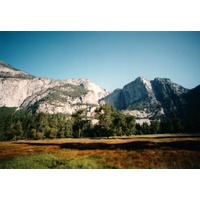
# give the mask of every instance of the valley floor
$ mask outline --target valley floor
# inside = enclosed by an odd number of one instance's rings
[[[71,139],[35,140],[27,140],[4,142],[0,142],[0,168],[9,169],[9,168],[18,169],[16,168],[31,169],[35,168],[38,169],[48,168],[79,169],[81,168],[86,169],[109,169],[113,168],[118,169],[147,169],[151,168],[156,169],[169,169],[173,168],[178,169],[189,169],[200,168],[200,134],[158,134],[156,135],[148,135],[124,137],[115,137],[107,139],[91,139],[87,138],[77,139]]]

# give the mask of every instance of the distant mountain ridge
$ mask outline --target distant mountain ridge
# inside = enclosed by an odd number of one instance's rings
[[[71,114],[76,111],[83,108],[87,109],[89,117],[94,115],[94,110],[98,105],[106,103],[113,106],[124,113],[134,115],[137,119],[142,121],[142,122],[161,118],[163,116],[168,116],[172,112],[180,112],[181,109],[184,109],[188,106],[185,106],[190,99],[188,101],[188,95],[192,90],[187,89],[177,84],[166,78],[156,78],[150,81],[143,77],[139,77],[126,85],[121,89],[116,89],[111,93],[86,79],[55,80],[48,78],[38,78],[10,66],[0,61],[0,107],[15,107],[18,109],[25,108],[31,110],[31,112],[44,112],[52,114],[58,113]],[[195,92],[200,92],[196,88]]]
[[[184,98],[181,96],[189,91],[189,90],[177,84],[173,83],[170,79],[162,78],[155,78],[154,80],[150,81],[143,77],[139,77],[122,88],[124,89],[118,89],[114,91],[103,99],[101,100],[115,107],[120,110],[123,110],[123,112],[128,113],[134,115],[138,118],[145,119],[143,118],[150,119],[155,119],[163,115],[167,115],[171,112],[176,111],[184,102]]]

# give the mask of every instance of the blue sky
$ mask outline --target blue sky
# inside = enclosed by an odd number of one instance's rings
[[[143,76],[152,81],[156,77],[169,78],[174,82],[190,89],[200,84],[199,78],[200,74],[200,32],[168,32],[152,32],[154,31],[140,32],[136,31],[128,32],[122,31],[118,32],[114,31],[108,32],[74,32],[70,31],[62,32],[57,31],[47,32],[36,31],[30,32],[0,32],[0,60],[28,73],[40,77],[46,77],[63,80],[73,78],[86,78],[102,87],[112,91],[117,88],[121,88],[126,84],[134,80],[139,76]]]

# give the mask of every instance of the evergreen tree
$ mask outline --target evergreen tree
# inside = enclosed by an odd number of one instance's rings
[[[83,109],[76,111],[73,115],[72,113],[73,129],[73,137],[77,138],[81,137],[81,133],[83,132],[85,122],[86,122],[85,118],[86,110],[84,109]]]
[[[45,131],[45,127],[48,126],[49,126],[48,119],[48,115],[42,112],[37,114],[36,115],[36,121],[37,131],[43,133],[44,135]]]
[[[112,116],[113,116],[112,128],[115,134],[115,135],[120,136],[124,135],[124,133],[125,135],[127,131],[126,116],[124,115],[119,111],[115,111]]]
[[[72,120],[67,120],[65,123],[65,137],[69,138],[72,137],[73,137],[73,124]]]
[[[136,123],[136,135],[142,135],[143,133],[142,132],[142,128],[140,124],[138,123]]]
[[[156,120],[152,120],[150,126],[150,132],[151,134],[155,134],[159,133],[160,129],[160,125],[158,121]]]
[[[135,125],[136,127],[136,121],[134,116],[128,115],[126,117],[125,115],[126,125],[126,130],[125,134],[128,135],[132,135],[136,134],[136,130]]]
[[[174,130],[174,133],[179,133],[183,132],[184,129],[182,125],[180,120],[175,113],[172,113],[172,117],[171,118]]]
[[[104,133],[106,137],[109,138],[113,132],[112,128],[113,122],[113,114],[114,108],[106,104],[104,105],[103,105],[96,109],[96,117],[99,121],[98,126],[101,132],[104,137]]]
[[[173,111],[169,117],[161,120],[160,125],[160,132],[163,133],[179,133],[183,132],[184,128],[183,127],[180,120],[174,112]]]
[[[58,131],[58,117],[56,115],[52,115],[50,119],[49,126],[50,126],[49,137],[52,139],[57,137]]]
[[[142,133],[145,134],[150,134],[150,128],[147,122],[144,122],[141,127],[142,129]]]
[[[22,122],[19,120],[18,120],[14,127],[16,135],[18,139],[21,138],[23,138],[23,134],[24,132],[22,128]]]
[[[4,139],[6,140],[10,140],[14,138],[16,133],[15,128],[14,130],[14,126],[13,117],[10,115],[9,117],[8,115],[5,126],[5,130]]]

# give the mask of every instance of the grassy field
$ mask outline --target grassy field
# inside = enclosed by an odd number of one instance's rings
[[[198,134],[193,135],[179,134],[166,134],[164,135],[156,135],[136,136],[105,139],[65,139],[43,140],[29,140],[6,142],[0,142],[0,168],[3,169],[191,169],[200,169],[200,135]]]

